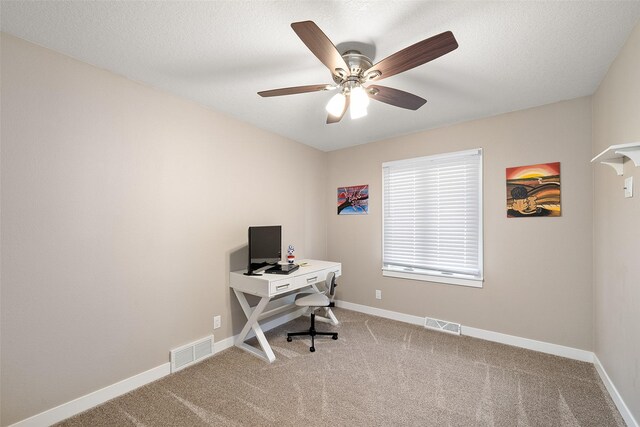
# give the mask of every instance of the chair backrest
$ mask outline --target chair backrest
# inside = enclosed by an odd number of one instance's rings
[[[325,284],[327,291],[329,297],[330,297],[331,301],[333,301],[335,294],[335,289],[337,285],[334,272],[329,272],[326,279]]]

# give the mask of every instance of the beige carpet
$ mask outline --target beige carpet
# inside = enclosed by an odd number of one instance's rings
[[[341,324],[336,327],[321,323],[317,329],[335,329],[340,335],[338,342],[328,338],[317,339],[315,353],[308,352],[309,340],[299,338],[288,344],[285,332],[308,328],[308,318],[300,318],[267,333],[277,358],[271,365],[234,347],[190,368],[164,378],[61,423],[65,426],[430,426],[624,426],[623,421],[606,392],[592,364],[585,363],[471,338],[454,336],[427,330],[423,328],[336,308]]]

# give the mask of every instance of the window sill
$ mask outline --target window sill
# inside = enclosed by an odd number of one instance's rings
[[[483,288],[483,278],[474,279],[461,277],[435,275],[423,274],[412,272],[408,272],[391,269],[387,269],[383,268],[383,276],[414,280],[433,282],[479,288]]]

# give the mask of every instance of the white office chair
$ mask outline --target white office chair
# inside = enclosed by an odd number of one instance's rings
[[[324,293],[319,292],[307,293],[302,293],[297,295],[295,301],[295,305],[302,307],[309,307],[313,308],[311,315],[311,321],[310,328],[305,331],[287,333],[287,341],[292,342],[292,336],[311,336],[311,343],[310,352],[315,352],[314,340],[316,335],[325,336],[332,336],[332,339],[338,340],[338,333],[332,332],[318,332],[315,328],[315,310],[324,307],[334,307],[334,303],[335,289],[337,285],[334,272],[330,272],[327,276],[325,283],[326,289]]]

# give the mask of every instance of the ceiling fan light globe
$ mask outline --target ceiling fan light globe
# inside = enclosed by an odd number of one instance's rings
[[[345,95],[341,93],[336,93],[330,100],[326,106],[326,111],[331,115],[335,117],[341,116],[343,112],[345,107],[346,99]]]
[[[369,98],[365,90],[362,86],[357,86],[351,90],[351,104],[356,106],[357,109],[364,108],[366,111],[366,108],[369,104]]]
[[[363,117],[367,115],[367,110],[366,106],[359,106],[351,104],[350,109],[350,116],[352,120],[354,120]]]
[[[367,108],[369,104],[369,98],[365,90],[362,86],[356,86],[351,90],[350,97],[350,116],[352,120],[357,119],[363,117],[367,115]]]

